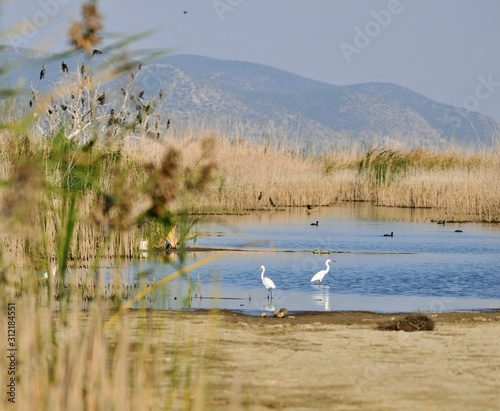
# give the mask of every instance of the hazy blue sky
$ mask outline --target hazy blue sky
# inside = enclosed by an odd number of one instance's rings
[[[158,28],[158,33],[137,44],[136,47],[159,48],[175,47],[176,52],[196,54],[219,58],[256,62],[276,67],[309,77],[340,85],[374,81],[381,81],[399,84],[444,103],[464,106],[500,119],[500,0],[222,0],[103,0],[99,2],[107,34],[131,33]],[[3,31],[2,44],[60,52],[66,45],[64,38],[70,21],[78,18],[82,1],[68,0],[0,0],[1,8],[0,24]],[[33,31],[14,37],[10,28],[22,21],[32,23]]]

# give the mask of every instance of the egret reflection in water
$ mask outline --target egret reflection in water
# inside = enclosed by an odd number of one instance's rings
[[[271,299],[265,307],[265,311],[267,311],[274,312],[276,309],[275,305],[273,303]]]
[[[312,299],[314,304],[321,307],[325,311],[331,311],[330,304],[330,287],[327,285],[316,284],[311,286],[315,290]]]

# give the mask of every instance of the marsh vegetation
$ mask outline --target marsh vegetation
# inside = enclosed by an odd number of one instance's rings
[[[181,322],[169,323],[163,328],[152,327],[152,312],[144,312],[130,321],[120,308],[128,297],[128,286],[118,277],[105,284],[100,262],[140,256],[139,241],[148,240],[149,248],[163,248],[168,235],[180,249],[198,215],[209,213],[240,213],[252,210],[277,210],[287,207],[323,207],[344,202],[365,202],[392,207],[431,208],[439,220],[455,221],[500,222],[500,148],[479,152],[456,150],[446,152],[408,151],[358,146],[305,153],[299,144],[288,144],[285,135],[258,143],[248,142],[242,129],[220,130],[216,126],[191,124],[176,128],[160,115],[162,92],[149,102],[134,93],[134,79],[140,76],[140,67],[121,55],[108,71],[91,73],[80,67],[72,72],[64,70],[51,95],[42,95],[35,87],[28,96],[12,96],[2,104],[0,135],[0,320],[5,330],[7,305],[14,302],[17,312],[17,396],[22,408],[34,403],[39,410],[158,409],[206,409],[207,372],[220,354],[210,339],[211,324],[202,335],[194,334]],[[102,26],[96,0],[84,4],[82,21],[70,28],[71,44],[92,58]],[[112,99],[103,87],[107,80],[123,73],[130,77],[125,88]],[[0,356],[0,369],[6,369],[7,356]],[[111,325],[107,321],[118,312],[118,320]],[[246,398],[238,398],[237,405],[249,404]],[[194,347],[206,347],[196,353]],[[68,279],[69,267],[74,274]]]

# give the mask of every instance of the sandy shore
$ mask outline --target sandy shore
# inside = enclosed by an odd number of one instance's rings
[[[248,317],[230,312],[200,313],[153,312],[149,319],[171,327],[181,327],[193,346],[193,352],[204,356],[206,385],[205,401],[215,410],[420,410],[500,410],[500,312],[432,314],[436,324],[435,331],[403,332],[375,330],[376,323],[398,316],[358,312],[307,314],[278,318]],[[132,317],[142,314],[129,312]]]

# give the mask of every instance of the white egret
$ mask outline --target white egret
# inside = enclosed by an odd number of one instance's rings
[[[329,272],[330,268],[329,263],[334,262],[336,261],[329,259],[327,259],[325,263],[327,268],[318,272],[311,278],[311,282],[317,282],[322,283],[322,281],[325,275]]]
[[[265,270],[265,266],[261,266],[256,269],[260,269],[262,270],[261,277],[262,282],[264,286],[268,291],[268,300],[269,298],[269,292],[272,300],[272,289],[276,288],[275,284],[274,283],[270,278],[266,277],[264,277]]]

